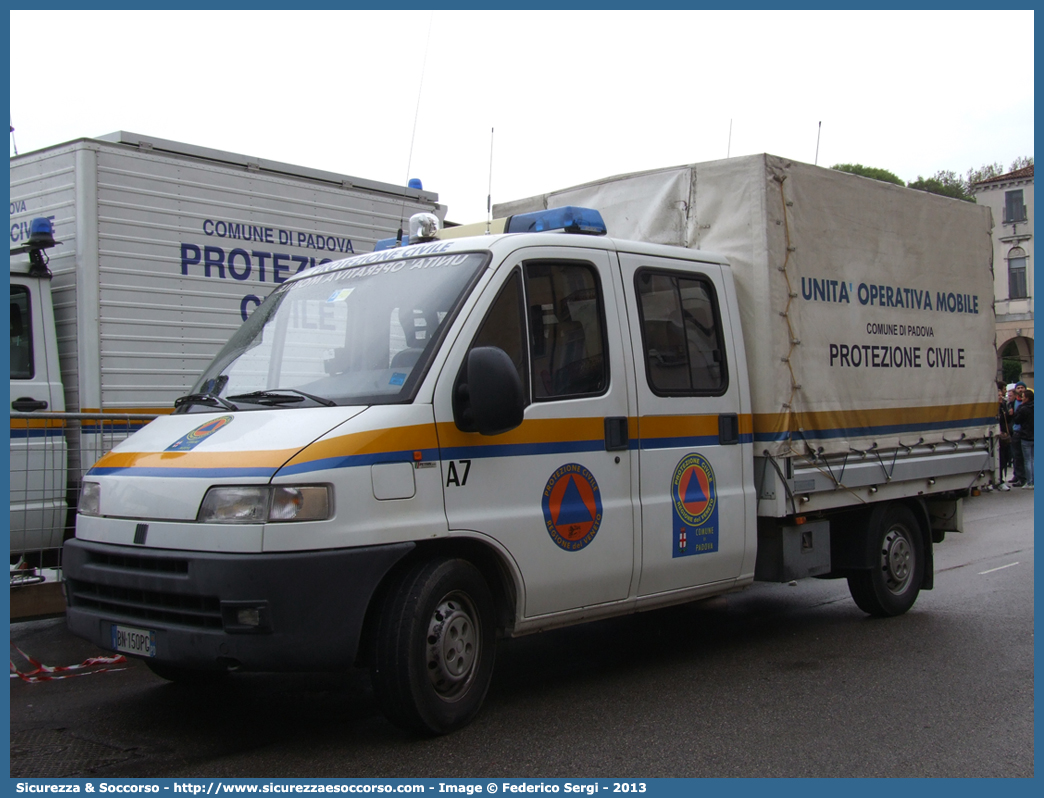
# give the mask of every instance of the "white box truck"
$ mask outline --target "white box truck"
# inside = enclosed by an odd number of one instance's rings
[[[491,224],[433,232],[421,218],[408,244],[315,267],[278,287],[210,364],[175,414],[159,418],[102,458],[85,477],[75,537],[65,544],[69,628],[105,648],[136,655],[163,678],[186,681],[223,678],[235,670],[309,671],[367,665],[382,708],[395,723],[425,733],[445,733],[471,720],[490,685],[497,635],[517,635],[728,593],[760,579],[845,578],[858,606],[872,615],[900,616],[933,581],[932,546],[960,527],[962,499],[992,476],[995,402],[989,211],[983,208],[767,156],[683,168],[666,185],[659,173],[592,186],[590,200],[635,237],[673,236],[671,244],[613,238],[596,209],[543,206]],[[725,244],[734,261],[692,246],[696,236]]]
[[[392,235],[413,214],[424,210],[445,216],[435,194],[418,187],[403,187],[120,131],[97,139],[86,138],[14,157],[10,162],[11,264],[11,396],[13,413],[156,414],[172,412],[174,400],[187,392],[203,368],[269,292],[293,274],[350,254],[371,251],[376,240]],[[61,545],[67,505],[75,503],[78,475],[99,457],[122,422],[80,421],[74,435],[59,418],[15,418],[11,428],[11,556]],[[50,219],[57,244],[43,251],[50,262],[31,273],[27,245],[33,218]]]

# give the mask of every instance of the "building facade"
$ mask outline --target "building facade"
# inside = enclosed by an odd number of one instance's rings
[[[1022,380],[1032,388],[1034,373],[1034,276],[1033,261],[1034,167],[1031,165],[975,184],[971,189],[977,203],[991,208],[994,220],[993,241],[993,259],[998,361],[998,379],[1002,373],[1002,362],[1018,360],[1022,368]]]

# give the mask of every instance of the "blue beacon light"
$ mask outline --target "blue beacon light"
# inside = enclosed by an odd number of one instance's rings
[[[564,207],[511,216],[504,231],[509,233],[522,232],[535,232],[561,230],[571,233],[594,235],[607,235],[607,228],[598,210],[573,206]]]
[[[54,239],[53,228],[51,221],[47,218],[40,217],[31,220],[28,241],[29,246],[36,249],[41,249],[53,247],[56,243]]]
[[[503,233],[545,232],[560,231],[571,234],[580,234],[602,236],[607,234],[607,228],[601,215],[597,210],[573,206],[561,207],[507,217]],[[373,251],[379,251],[396,247],[400,244],[395,237],[378,240]],[[402,246],[407,245],[411,239],[403,236]]]

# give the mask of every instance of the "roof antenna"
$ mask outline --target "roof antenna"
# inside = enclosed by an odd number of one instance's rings
[[[429,18],[429,24],[426,41],[416,107],[408,161],[407,173],[400,214],[400,222],[396,238],[396,246],[402,246],[405,208],[410,179],[409,175],[412,165],[412,153],[414,145],[417,122],[419,115],[419,111],[428,51],[433,20],[434,11],[432,11]]]
[[[491,223],[492,219],[491,206],[492,171],[493,161],[493,148],[494,128],[491,128],[490,160],[489,175],[489,185],[487,197],[487,221],[486,234],[490,235]]]
[[[12,145],[14,149],[14,153],[17,157],[18,153],[17,146],[14,135],[15,129],[13,125],[13,120],[10,125],[10,133]]]
[[[820,141],[821,129],[822,122],[820,121],[818,124],[817,140],[815,160],[813,165],[818,165],[818,153]]]
[[[731,150],[731,141],[732,125],[733,121],[730,117],[730,124],[728,140],[727,153],[727,158],[731,157],[730,156]]]

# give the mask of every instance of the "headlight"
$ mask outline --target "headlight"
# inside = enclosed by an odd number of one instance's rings
[[[266,520],[270,494],[270,488],[264,486],[220,487],[209,489],[202,503],[197,518],[199,522],[214,523],[238,523],[253,524],[262,523]]]
[[[305,486],[299,487],[279,486],[273,488],[272,502],[269,514],[269,521],[276,522],[323,520],[329,517],[329,509],[330,505],[328,488],[324,486]]]
[[[329,489],[325,486],[224,486],[209,489],[202,503],[196,521],[203,523],[231,523],[254,524],[268,522],[310,521],[329,519],[330,511]]]
[[[81,486],[81,492],[77,510],[80,514],[94,516],[100,515],[100,483],[90,482],[83,482]]]

